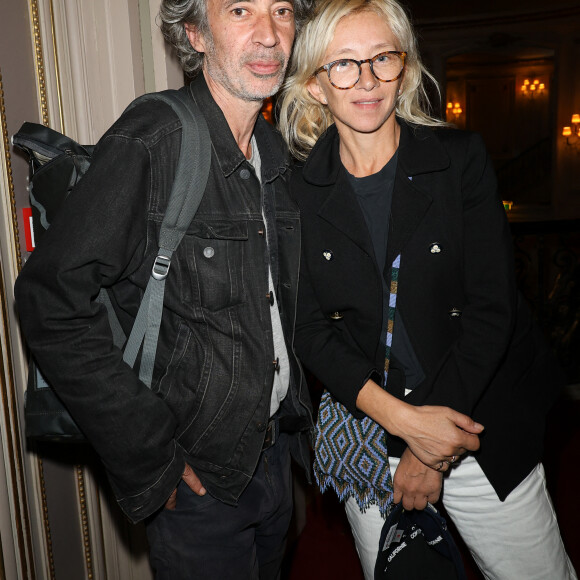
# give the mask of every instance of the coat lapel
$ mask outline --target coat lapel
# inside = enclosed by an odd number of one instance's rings
[[[431,180],[426,179],[426,174],[443,170],[449,166],[449,158],[432,131],[421,127],[414,128],[401,121],[401,137],[399,147],[399,157],[392,202],[387,253],[387,260],[385,268],[389,268],[395,257],[402,252],[406,244],[417,228],[427,212],[433,200],[431,193]]]
[[[386,268],[390,266],[395,257],[400,254],[409,239],[417,228],[432,203],[432,198],[428,193],[413,186],[408,175],[398,167],[394,187],[388,238]]]
[[[339,138],[336,128],[333,124],[320,138],[304,166],[303,175],[305,180],[319,188],[320,201],[318,215],[350,239],[369,255],[374,255],[372,244],[362,213],[347,178],[346,171],[342,165],[339,154]]]
[[[425,127],[413,126],[399,120],[401,127],[398,161],[391,211],[386,268],[389,268],[393,260],[404,248],[424,217],[432,202],[432,184],[427,174],[444,170],[449,167],[450,160],[433,130]],[[368,254],[373,255],[372,243],[362,213],[352,192],[339,156],[339,137],[334,124],[318,141],[304,167],[303,175],[306,181],[321,188],[321,201],[318,214],[352,240]]]
[[[371,239],[359,205],[351,188],[346,175],[342,171],[336,182],[329,193],[326,199],[320,207],[318,215],[336,228],[343,234],[349,238],[369,255],[374,255]]]

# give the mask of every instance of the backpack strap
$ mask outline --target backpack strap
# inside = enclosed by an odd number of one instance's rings
[[[123,358],[132,368],[143,343],[143,348],[139,376],[140,380],[151,387],[156,350],[162,315],[165,280],[169,271],[172,255],[180,243],[196,212],[202,199],[209,174],[211,155],[211,142],[206,122],[193,97],[181,91],[170,91],[144,95],[132,103],[131,107],[141,102],[152,100],[162,101],[171,106],[180,119],[182,127],[181,148],[174,181],[159,236],[159,250],[152,269],[151,276],[125,349]]]

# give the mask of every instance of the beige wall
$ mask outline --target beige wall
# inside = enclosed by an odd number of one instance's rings
[[[12,291],[15,278],[27,257],[21,208],[28,206],[26,159],[10,147],[9,139],[25,120],[44,123],[84,143],[94,143],[131,100],[143,92],[181,86],[183,76],[176,61],[167,50],[154,20],[160,0],[0,0],[0,52],[2,140],[0,144],[0,275],[0,435],[0,580],[43,579],[146,580],[151,577],[142,526],[130,526],[109,496],[102,468],[90,450],[60,445],[29,445],[23,435],[22,415],[26,370],[26,354],[21,345]]]

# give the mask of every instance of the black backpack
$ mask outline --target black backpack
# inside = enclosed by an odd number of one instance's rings
[[[124,359],[130,366],[134,365],[138,352],[142,352],[139,377],[147,386],[151,386],[153,367],[162,312],[165,279],[168,273],[172,254],[178,246],[195,214],[203,196],[209,173],[211,146],[207,125],[192,96],[185,89],[178,91],[171,90],[143,95],[129,105],[129,109],[142,102],[152,100],[161,101],[171,106],[180,119],[182,127],[181,150],[170,197],[159,235],[159,251],[153,266],[150,279],[128,341],[122,330],[105,289],[101,289],[98,300],[106,306],[115,343],[119,347],[124,346]],[[64,200],[89,168],[94,147],[80,145],[64,135],[42,125],[26,122],[12,138],[13,144],[25,152],[29,158],[30,174],[30,198],[34,239],[37,244],[49,226]],[[36,440],[63,441],[84,441],[84,436],[31,357],[29,363],[29,374],[27,390],[25,394],[25,428],[27,437]]]

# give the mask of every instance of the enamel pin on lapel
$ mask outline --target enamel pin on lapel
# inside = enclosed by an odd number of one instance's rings
[[[327,261],[331,261],[333,258],[333,252],[330,250],[327,250],[323,251],[323,256]]]

